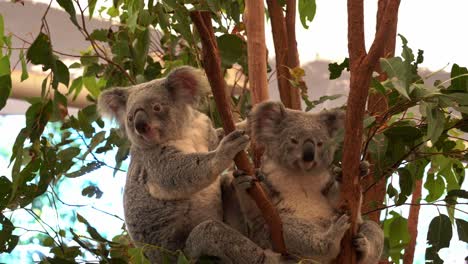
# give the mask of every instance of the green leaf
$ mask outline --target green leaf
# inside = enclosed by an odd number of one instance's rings
[[[445,124],[445,118],[444,113],[436,106],[438,105],[430,104],[426,104],[426,114],[428,126],[427,139],[430,139],[433,144],[435,144],[441,135],[444,130]]]
[[[462,219],[460,219],[456,218],[457,231],[459,239],[460,240],[465,242],[468,243],[468,222]]]
[[[410,49],[407,45],[408,42],[406,38],[400,34],[397,35],[401,38],[403,44],[402,47],[402,54],[401,54],[405,61],[410,62],[410,63],[414,61],[414,55],[411,48]]]
[[[66,86],[68,87],[70,77],[68,68],[62,61],[58,60],[56,60],[56,69],[54,72],[54,82],[58,84],[58,83],[62,83]]]
[[[76,147],[70,147],[63,150],[59,151],[57,155],[58,159],[63,160],[70,160],[74,158],[75,157],[80,154],[80,148]]]
[[[374,89],[382,94],[385,94],[386,93],[386,89],[385,88],[380,81],[379,82],[376,78],[372,78],[371,83],[371,85]]]
[[[307,24],[307,22],[312,22],[315,16],[316,12],[316,1],[314,0],[299,0],[298,5],[298,9],[301,22],[304,28],[307,29],[309,28]]]
[[[450,220],[448,216],[442,214],[432,219],[428,229],[427,239],[427,243],[432,246],[432,247],[436,252],[443,248],[449,247],[452,236],[452,228]]]
[[[55,245],[55,242],[53,238],[51,237],[47,237],[42,241],[42,245],[46,247],[51,247]]]
[[[79,26],[79,25],[76,18],[76,13],[72,0],[57,0],[58,4],[70,15],[70,19],[78,28]],[[94,7],[93,8],[94,10]]]
[[[94,161],[93,161],[82,167],[78,170],[70,173],[65,174],[65,177],[72,178],[76,178],[84,175],[101,167],[102,165],[102,163]]]
[[[1,211],[7,207],[10,200],[11,193],[12,189],[12,183],[7,177],[3,176],[1,176],[0,179],[0,211]]]
[[[22,73],[21,76],[21,82],[25,80],[29,77],[28,73],[27,68],[25,57],[23,51],[23,49],[20,50],[20,55],[19,55],[21,62]]]
[[[99,199],[102,197],[103,193],[98,186],[94,185],[90,185],[86,187],[82,190],[82,195],[85,196],[92,198],[90,197],[96,196],[97,199]]]
[[[7,56],[3,56],[5,57],[0,58],[0,72],[4,72],[9,71],[6,73],[0,73],[0,110],[4,108],[9,97],[12,89],[12,81],[10,73],[10,68],[9,59]]]
[[[83,159],[96,148],[99,144],[103,142],[105,138],[106,131],[101,131],[97,133],[96,133],[91,140],[91,141],[87,150],[84,154],[83,157]]]
[[[88,77],[83,77],[83,79],[82,80],[85,87],[90,93],[94,98],[98,98],[100,91],[98,84],[95,77],[93,76],[86,76]]]
[[[112,7],[110,7],[107,12],[107,14],[111,17],[115,17],[119,16],[119,12],[118,8]]]
[[[220,54],[222,61],[222,66],[225,68],[231,68],[233,63],[238,63],[242,66],[246,65],[247,61],[246,53],[247,49],[246,43],[238,36],[233,34],[224,34],[217,38],[218,45]]]
[[[468,78],[467,73],[468,75],[468,69],[465,67],[461,67],[457,64],[453,64],[450,75],[451,83],[451,84],[447,89],[447,90],[460,92],[467,92],[468,90]]]
[[[75,100],[81,91],[83,86],[83,77],[81,76],[73,80],[71,85],[69,89],[68,95],[74,92],[73,100]]]
[[[0,47],[3,47],[4,45],[4,19],[2,15],[0,13]],[[2,48],[0,48],[0,55],[2,55]]]
[[[454,190],[450,190],[447,195],[447,197],[457,197],[465,199],[468,199],[468,191],[461,189],[456,189]]]
[[[18,236],[12,234],[15,228],[13,224],[8,218],[3,215],[3,213],[0,213],[0,224],[2,228],[1,227],[0,234],[0,252],[10,253],[16,246],[18,244],[19,238]]]
[[[26,58],[30,61],[35,65],[43,65],[47,66],[47,70],[53,64],[55,60],[53,56],[51,44],[48,36],[41,32],[36,38],[29,48],[26,54]]]
[[[182,252],[179,252],[177,262],[177,264],[187,264],[191,263],[189,261]]]
[[[418,128],[411,126],[392,126],[384,131],[384,134],[389,138],[399,138],[407,142],[412,142],[422,137],[422,133],[421,132]]]
[[[128,254],[130,258],[130,262],[133,263],[146,264],[150,264],[150,261],[145,257],[144,252],[144,248],[129,248],[128,250]]]
[[[77,220],[82,223],[87,227],[87,230],[91,237],[97,241],[102,242],[110,242],[107,240],[99,234],[95,228],[91,226],[89,222],[82,216],[78,213],[77,214]]]
[[[343,62],[339,64],[335,62],[336,63],[331,63],[328,65],[328,69],[330,73],[329,79],[331,80],[339,78],[344,70],[350,71],[349,70],[349,58],[345,58],[345,59]]]
[[[424,182],[424,187],[428,190],[429,194],[426,196],[425,200],[428,202],[433,202],[440,198],[444,192],[445,190],[445,183],[443,179],[443,178],[438,175],[431,173],[427,174],[427,179],[425,183]]]
[[[95,8],[97,0],[88,0],[89,17],[90,20],[93,16],[93,15]]]
[[[109,30],[105,29],[95,29],[90,35],[91,39],[98,41],[106,42],[108,40],[108,36]]]

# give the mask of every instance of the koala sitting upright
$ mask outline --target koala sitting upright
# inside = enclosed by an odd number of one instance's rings
[[[350,227],[348,215],[338,213],[339,190],[330,169],[336,146],[334,139],[336,132],[343,127],[344,119],[344,111],[324,111],[318,114],[312,114],[294,110],[285,109],[281,103],[271,102],[264,102],[256,106],[248,117],[249,126],[253,140],[259,145],[265,148],[262,165],[261,172],[265,178],[262,183],[267,190],[283,221],[283,233],[287,249],[291,254],[300,258],[313,260],[322,263],[330,263],[336,258],[340,251],[340,243],[344,234]],[[236,180],[242,207],[249,226],[249,237],[263,248],[271,248],[269,237],[269,232],[262,217],[250,198],[241,190],[249,188],[252,183],[253,177],[241,174]],[[383,250],[383,232],[377,224],[371,221],[365,221],[360,224],[359,233],[355,239],[354,244],[360,254],[359,263],[377,263]]]
[[[249,139],[241,130],[228,134],[218,145],[218,137],[208,117],[195,109],[201,95],[209,90],[209,85],[203,72],[190,67],[181,67],[171,72],[167,77],[136,85],[129,88],[115,88],[104,91],[100,96],[98,105],[101,113],[109,114],[117,119],[131,143],[131,159],[124,192],[124,208],[125,220],[128,232],[137,245],[154,245],[171,251],[184,248],[190,232],[203,221],[222,221],[221,192],[219,175],[230,166],[235,155],[247,146]],[[151,263],[161,263],[161,255],[155,249],[146,251]]]

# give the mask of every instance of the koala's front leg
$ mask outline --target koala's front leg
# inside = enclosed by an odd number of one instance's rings
[[[259,181],[258,177],[252,176],[247,174],[243,171],[239,170],[235,170],[233,174],[234,178],[232,183],[233,183],[238,199],[239,203],[244,219],[244,221],[247,226],[247,233],[250,238],[254,237],[257,232],[262,232],[263,228],[261,228],[264,224],[262,212],[258,208],[254,200],[250,196],[246,191],[251,188],[255,181]],[[268,188],[263,184],[261,183],[263,189],[268,192]],[[259,238],[254,238],[254,241],[259,242]],[[264,244],[263,242],[260,244]]]
[[[221,222],[211,220],[207,220],[194,228],[191,232],[186,242],[186,246],[184,252],[191,258],[195,260],[200,257],[205,255],[212,256],[219,258],[222,263],[259,264],[268,264],[281,263],[281,257],[279,254],[275,254],[265,251],[240,233]]]
[[[240,130],[247,131],[248,127],[247,119],[242,121],[235,124],[236,130]],[[220,139],[222,139],[225,135],[224,129],[222,128],[217,128],[216,131],[217,137]]]
[[[148,181],[150,193],[157,198],[164,199],[175,199],[188,197],[197,192],[207,187],[226,169],[231,165],[235,155],[246,148],[249,142],[249,137],[242,131],[234,131],[228,135],[223,139],[215,150],[205,153],[184,153],[172,147],[162,147],[155,151],[160,153],[139,153],[145,157],[139,157],[146,161],[145,167],[148,171]]]
[[[370,165],[368,161],[364,160],[365,161],[361,161],[359,165],[359,173],[360,177],[363,177],[368,175],[370,170]],[[331,168],[332,174],[333,174],[336,181],[341,182],[343,177],[342,168],[338,166],[333,166],[332,170]]]
[[[328,228],[325,228],[318,223],[311,221],[306,222],[303,220],[290,217],[282,217],[283,223],[284,237],[286,246],[290,252],[304,258],[310,258],[321,263],[327,263],[336,258],[340,251],[340,244],[345,232],[350,228],[349,217],[346,215],[342,215],[334,219]]]
[[[373,264],[378,263],[382,254],[383,250],[384,242],[384,235],[383,231],[380,226],[376,223],[369,220],[365,220],[359,227],[358,234],[353,238],[353,243],[357,250],[359,255],[358,262],[360,264]]]

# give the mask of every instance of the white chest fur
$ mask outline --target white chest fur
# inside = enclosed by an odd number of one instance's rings
[[[189,120],[188,125],[182,132],[181,138],[176,140],[172,140],[168,142],[168,144],[175,147],[179,150],[185,153],[204,152],[208,152],[209,144],[209,133],[211,125],[211,122],[207,116],[194,110],[189,109]]]
[[[325,170],[321,171],[298,175],[279,168],[271,162],[266,161],[263,166],[263,170],[267,175],[268,179],[276,190],[278,191],[283,199],[281,203],[277,206],[287,209],[292,209],[293,213],[295,217],[308,220],[316,218],[327,218],[333,216],[333,208],[326,198],[321,192],[324,187],[328,182],[330,178],[329,172]]]

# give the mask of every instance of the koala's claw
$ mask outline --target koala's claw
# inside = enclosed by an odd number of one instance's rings
[[[368,161],[364,160],[360,162],[359,171],[360,169],[360,176],[363,177],[368,175],[370,170],[370,163]]]
[[[369,246],[369,242],[367,238],[362,234],[357,234],[353,239],[353,245],[356,249],[359,252],[364,253],[368,251]]]
[[[236,171],[234,171],[234,179],[233,181],[234,185],[243,190],[247,190],[252,187],[253,183],[258,180],[253,176],[247,175],[244,171],[238,170]]]
[[[221,153],[225,155],[230,159],[234,158],[235,155],[241,151],[247,148],[250,139],[248,135],[246,135],[245,131],[241,130],[235,130],[229,134],[225,137],[223,139],[220,143],[219,149]]]
[[[347,214],[343,214],[335,221],[333,222],[331,227],[330,230],[332,233],[334,235],[338,237],[342,237],[346,231],[350,228],[351,225],[349,221],[349,217]]]

